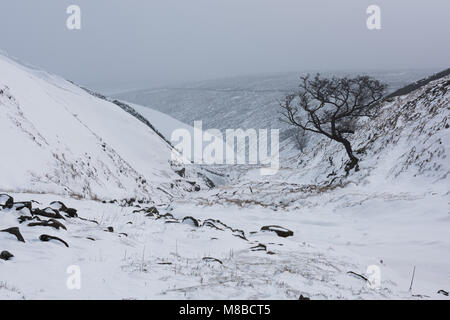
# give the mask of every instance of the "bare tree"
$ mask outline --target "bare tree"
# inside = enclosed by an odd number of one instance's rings
[[[354,167],[357,171],[359,159],[354,155],[348,136],[355,133],[357,120],[363,117],[376,118],[387,86],[379,81],[367,76],[359,76],[352,78],[321,78],[318,73],[312,80],[309,76],[301,77],[300,91],[294,94],[287,95],[280,104],[284,121],[303,130],[323,135],[333,140],[343,144],[350,160],[346,166],[347,173]]]
[[[308,143],[309,138],[308,133],[308,132],[304,130],[299,127],[294,127],[294,131],[292,132],[296,146],[299,150],[303,153]]]

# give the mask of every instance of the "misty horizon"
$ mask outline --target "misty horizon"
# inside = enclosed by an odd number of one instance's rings
[[[0,28],[8,31],[2,37],[1,49],[21,61],[62,76],[79,84],[97,90],[109,92],[170,86],[213,79],[280,73],[302,72],[306,70],[329,71],[407,70],[426,69],[437,71],[447,68],[450,49],[448,42],[434,40],[445,39],[449,25],[447,15],[450,5],[441,1],[424,2],[420,1],[376,1],[381,10],[381,30],[368,30],[365,25],[367,7],[373,1],[353,1],[344,5],[328,0],[314,1],[225,1],[213,2],[198,0],[187,3],[176,1],[127,2],[119,1],[58,1],[57,5],[53,1],[45,0],[37,3],[21,1],[4,3],[0,12]],[[65,25],[67,6],[74,3],[80,6],[82,17],[82,30],[68,30]]]

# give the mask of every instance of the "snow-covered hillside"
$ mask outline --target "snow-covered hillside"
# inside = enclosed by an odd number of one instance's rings
[[[210,80],[171,87],[131,91],[114,95],[126,101],[133,102],[165,113],[189,125],[193,125],[193,121],[203,120],[204,129],[215,128],[220,130],[238,128],[281,128],[281,139],[284,140],[290,136],[287,125],[279,121],[279,102],[286,94],[294,92],[298,89],[299,81],[301,73],[296,72],[234,77],[222,79]],[[428,75],[437,70],[402,70],[404,71],[363,72],[389,84],[389,91],[397,90],[405,85]],[[332,74],[340,76],[351,76],[357,73],[339,72],[329,72],[322,75],[327,76]],[[314,74],[316,70],[308,72]]]
[[[111,102],[95,97],[84,90],[61,78],[24,67],[3,56],[0,56],[0,132],[2,139],[2,154],[0,158],[0,190],[15,192],[51,193],[91,198],[110,199],[140,198],[149,200],[154,197],[167,197],[192,186],[181,178],[170,165],[171,147],[149,127]]]
[[[258,166],[173,166],[170,161],[171,147],[167,139],[173,129],[191,127],[157,112],[97,95],[57,77],[23,67],[0,56],[0,127],[2,150],[0,158],[0,299],[209,299],[297,299],[301,296],[313,299],[448,299],[450,262],[449,161],[449,76],[436,80],[406,95],[393,98],[384,104],[381,116],[374,122],[364,122],[351,141],[360,160],[358,172],[345,173],[346,154],[338,143],[316,138],[302,152],[290,148],[278,174],[261,177]],[[204,175],[208,170],[224,172],[229,176],[213,188]],[[379,270],[377,285],[370,281],[373,270]],[[149,201],[98,201],[124,198]]]

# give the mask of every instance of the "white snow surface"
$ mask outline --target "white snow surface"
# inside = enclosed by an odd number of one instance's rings
[[[0,193],[7,193],[17,201],[37,200],[33,207],[45,208],[57,199],[78,210],[79,217],[61,219],[67,230],[41,226],[27,226],[31,221],[19,223],[19,216],[33,217],[28,209],[0,209],[0,230],[17,226],[26,241],[21,243],[11,234],[0,231],[0,251],[7,250],[15,256],[9,261],[0,260],[0,299],[297,299],[301,295],[316,299],[449,299],[438,290],[450,291],[449,131],[449,77],[438,80],[406,96],[397,98],[385,105],[382,116],[375,122],[362,123],[363,129],[351,140],[360,159],[360,170],[346,176],[344,170],[346,155],[338,144],[325,140],[309,145],[302,156],[294,153],[275,176],[260,176],[257,167],[229,166],[230,180],[214,189],[191,193],[180,190],[167,197],[157,187],[167,188],[179,178],[168,163],[170,148],[151,130],[113,104],[96,98],[58,77],[37,74],[0,56],[0,126],[3,151],[0,160]],[[155,204],[125,205],[99,202],[94,196],[107,198],[146,196],[147,191]],[[374,264],[381,269],[381,287],[373,289],[360,277],[350,275],[349,271],[368,277],[366,270]],[[80,266],[82,288],[72,290],[67,287],[67,268],[73,265]],[[285,238],[260,229],[269,224],[293,231],[293,236]],[[69,244],[68,248],[58,241],[43,242],[38,239],[43,233],[59,237]],[[160,214],[152,216],[136,211],[154,205]],[[148,181],[144,189],[134,180],[140,174]],[[187,216],[195,218],[201,226],[197,227],[190,218],[186,224],[180,222]],[[180,126],[166,118],[168,128]],[[411,280],[414,267],[415,275],[411,290]],[[102,142],[107,144],[107,151],[102,150]]]
[[[84,90],[59,77],[42,72],[38,72],[19,65],[6,57],[0,55],[0,128],[2,151],[0,159],[0,190],[9,191],[53,193],[92,198],[105,198],[109,199],[133,197],[138,198],[152,198],[166,195],[158,188],[169,189],[170,182],[180,178],[170,166],[171,147],[165,142],[150,128],[112,103],[95,97]]]

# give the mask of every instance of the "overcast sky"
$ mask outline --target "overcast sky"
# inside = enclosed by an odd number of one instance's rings
[[[207,0],[0,0],[0,49],[21,60],[96,89],[119,88],[129,86],[150,87],[182,82],[246,74],[313,69],[343,70],[356,69],[449,68],[450,46],[450,0]],[[66,8],[71,4],[79,4],[82,14],[82,30],[73,31],[66,29]],[[372,4],[380,5],[382,30],[369,31],[366,26],[366,8]]]

